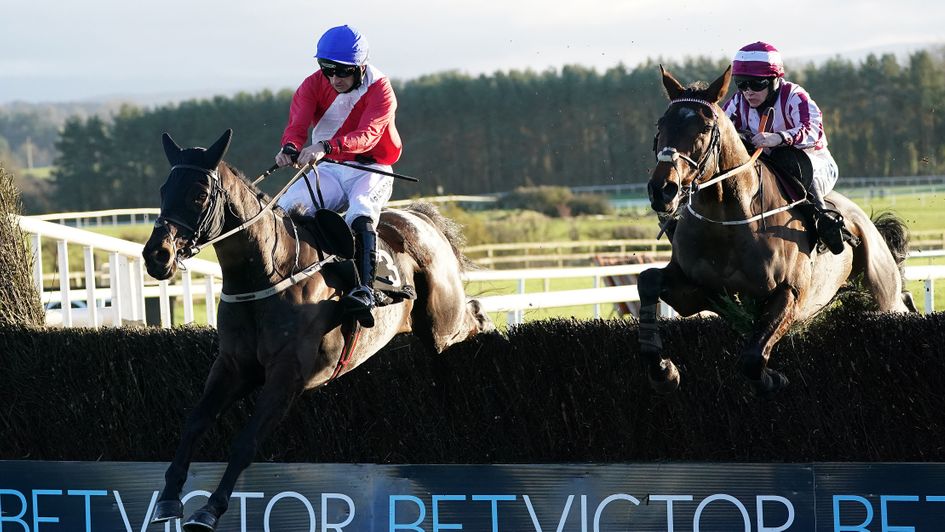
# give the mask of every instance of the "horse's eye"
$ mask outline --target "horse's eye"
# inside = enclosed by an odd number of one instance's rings
[[[196,194],[196,199],[201,202],[207,199],[208,195],[206,192],[200,192]]]
[[[711,131],[712,127],[711,125],[705,125],[702,130],[703,133],[707,133]]]

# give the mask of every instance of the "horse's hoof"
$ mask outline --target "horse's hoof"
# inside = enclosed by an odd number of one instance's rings
[[[668,358],[662,365],[661,371],[659,377],[655,379],[651,373],[649,376],[649,381],[652,388],[657,394],[670,394],[677,390],[679,386],[681,378],[677,368]]]
[[[756,380],[748,379],[756,396],[765,399],[769,399],[773,397],[781,390],[789,385],[789,381],[785,375],[777,371],[770,368],[764,368],[761,379]]]
[[[183,532],[199,532],[214,531],[217,525],[218,517],[206,509],[199,509],[183,524]]]
[[[183,503],[179,500],[163,500],[156,503],[152,516],[151,523],[160,523],[175,519],[181,519],[183,516]]]

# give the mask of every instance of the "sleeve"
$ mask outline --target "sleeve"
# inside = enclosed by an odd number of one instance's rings
[[[782,137],[787,138],[787,143],[801,149],[817,146],[824,135],[822,120],[822,114],[819,108],[804,89],[799,87],[788,97],[787,110],[790,128],[784,131]]]
[[[396,98],[389,80],[385,78],[375,82],[365,94],[365,109],[358,124],[355,129],[341,136],[337,136],[331,140],[332,147],[346,153],[365,153],[374,148],[378,143],[394,118],[397,105]]]
[[[290,108],[288,123],[283,134],[280,146],[292,143],[299,151],[305,146],[310,126],[317,107],[317,95],[313,75],[304,80],[293,96]]]

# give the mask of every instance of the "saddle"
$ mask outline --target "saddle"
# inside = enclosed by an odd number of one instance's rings
[[[808,157],[803,151],[788,147],[775,147],[768,153],[762,153],[760,158],[773,173],[782,197],[791,202],[807,199],[808,201],[797,206],[798,211],[804,216],[805,225],[812,238],[817,244],[818,251],[822,253],[826,250],[827,246],[819,237],[818,223],[822,222],[815,204],[810,198],[808,190],[813,180],[813,167]],[[844,241],[848,241],[854,247],[860,244],[859,239],[848,230],[843,222],[843,215],[837,210],[824,209],[836,221],[831,223],[843,224],[840,231]]]
[[[774,174],[783,197],[792,203],[807,198],[807,190],[813,180],[813,168],[809,158],[800,150],[788,147],[772,148],[769,153],[762,153],[760,158]]]
[[[327,209],[318,209],[313,216],[294,216],[295,221],[310,231],[315,239],[317,245],[322,252],[334,255],[346,260],[328,263],[322,269],[342,280],[343,290],[346,292],[358,286],[358,277],[354,259],[354,240],[350,228],[339,214]],[[377,262],[375,279],[373,285],[376,304],[379,307],[417,298],[414,287],[401,283],[403,277],[397,268],[393,258],[394,254],[390,247],[381,237],[377,239]]]

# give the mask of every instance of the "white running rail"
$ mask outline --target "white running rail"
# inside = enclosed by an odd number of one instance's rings
[[[217,263],[199,259],[186,260],[187,271],[173,281],[155,281],[145,274],[141,254],[144,245],[28,217],[19,217],[20,228],[31,236],[34,260],[34,278],[44,304],[59,302],[61,309],[47,310],[47,324],[67,326],[93,326],[145,323],[145,299],[157,298],[160,304],[160,324],[165,327],[171,326],[171,297],[183,298],[183,323],[194,323],[194,298],[202,298],[206,307],[206,323],[216,325],[216,311],[222,280],[221,270]],[[600,305],[640,300],[636,285],[608,287],[600,283],[605,276],[632,275],[653,267],[662,267],[666,263],[656,262],[647,264],[569,268],[537,268],[517,270],[482,270],[466,272],[466,281],[517,281],[517,293],[478,297],[487,312],[507,314],[509,324],[523,323],[524,311],[582,305],[594,305],[595,316],[600,317]],[[945,278],[945,266],[906,266],[906,279],[923,281],[925,287],[924,310],[927,315],[934,310],[934,280]],[[44,272],[41,248],[44,239],[55,241],[57,250],[56,268],[59,290],[46,290],[43,282]],[[549,292],[549,280],[559,278],[593,278],[593,288]],[[74,276],[69,263],[69,246],[81,246],[84,266],[77,280],[80,288],[70,288]],[[544,279],[544,291],[525,293],[525,282],[530,279]],[[97,250],[108,254],[108,268],[95,265],[94,254]],[[945,251],[921,251],[909,256],[924,257],[942,256]],[[666,316],[674,315],[669,307],[661,304],[661,313]],[[73,308],[73,301],[86,302],[86,308]]]
[[[194,322],[193,298],[201,291],[206,302],[208,324],[216,325],[216,304],[223,276],[218,264],[200,259],[188,259],[179,281],[156,281],[146,276],[141,255],[144,245],[24,216],[18,218],[20,228],[31,236],[34,265],[34,279],[44,307],[50,303],[59,303],[59,309],[46,311],[47,325],[98,327],[102,325],[145,324],[145,298],[157,297],[160,305],[160,321],[162,326],[171,327],[170,296],[182,296],[184,323]],[[44,238],[56,241],[56,267],[60,290],[46,290],[44,286],[44,268],[41,251]],[[84,264],[81,288],[71,289],[72,272],[69,262],[69,246],[81,246]],[[108,253],[108,268],[94,264],[94,250]],[[194,288],[193,274],[203,277],[202,289]],[[85,308],[73,308],[73,301],[85,301]]]
[[[486,312],[506,312],[509,325],[522,323],[524,311],[540,309],[581,305],[595,305],[595,317],[600,317],[599,304],[604,303],[633,302],[640,301],[636,285],[628,285],[613,287],[601,287],[600,281],[603,276],[638,274],[647,269],[665,267],[666,261],[653,263],[598,267],[471,271],[466,273],[466,281],[517,281],[518,293],[478,298]],[[905,279],[912,281],[924,281],[924,313],[929,314],[934,311],[934,280],[945,278],[945,265],[905,266]],[[594,288],[558,291],[548,291],[548,280],[555,278],[583,278],[594,277]],[[525,282],[530,279],[545,279],[545,291],[525,293]],[[926,252],[915,252],[916,257],[945,256],[945,251]],[[667,317],[675,315],[671,308],[660,301],[660,314]]]

